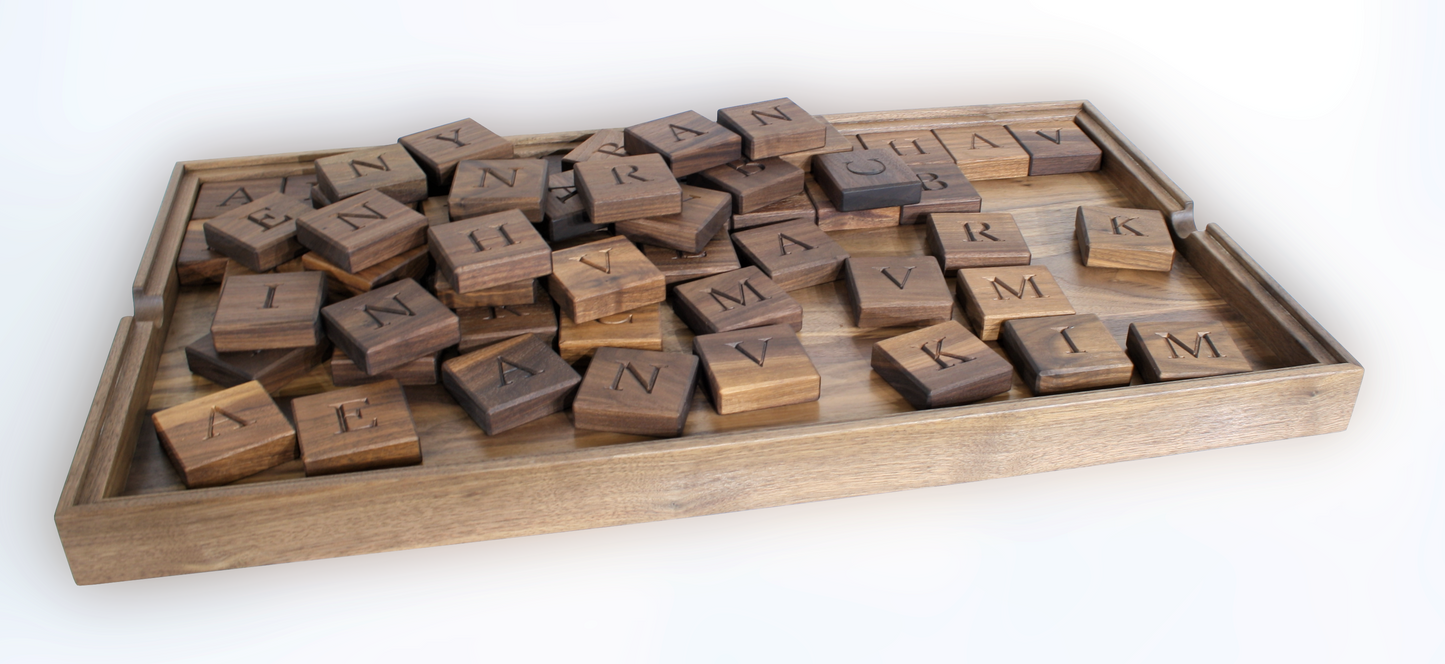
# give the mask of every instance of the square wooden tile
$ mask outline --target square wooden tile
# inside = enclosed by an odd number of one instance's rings
[[[374,375],[402,365],[422,355],[436,352],[458,343],[460,337],[458,317],[412,279],[406,279],[325,307],[322,312],[330,339],[367,374]]]
[[[662,437],[681,436],[690,409],[697,380],[698,358],[690,353],[662,352],[608,347],[599,349],[578,390],[572,408],[575,426],[579,429]]]
[[[1164,322],[1138,322],[1130,325],[1126,343],[1127,351],[1145,382],[1158,382],[1230,374],[1250,371],[1251,367],[1222,323],[1217,321],[1168,321]]]
[[[784,291],[790,291],[836,280],[848,256],[847,252],[817,226],[804,220],[776,224],[735,233],[733,237],[735,246]]]
[[[573,363],[591,357],[599,348],[608,347],[656,351],[663,350],[663,338],[661,324],[660,305],[652,304],[629,311],[602,317],[592,321],[578,323],[565,316],[560,317],[557,335],[559,353],[566,362]]]
[[[252,381],[154,413],[152,420],[163,448],[189,489],[227,484],[296,458],[297,452],[295,430],[259,382]]]
[[[963,304],[966,318],[981,339],[988,341],[997,339],[1002,321],[1018,318],[1070,315],[1075,311],[1047,268],[1040,265],[959,269],[955,278],[960,300]]]
[[[817,211],[808,195],[806,186],[804,190],[752,212],[733,214],[731,224],[733,231],[739,231],[780,222],[800,220],[817,223]],[[811,180],[805,177],[805,184]]]
[[[982,200],[977,190],[953,163],[931,163],[914,165],[914,171],[924,189],[918,204],[902,206],[900,224],[922,223],[925,215],[936,213],[976,213],[981,210]]]
[[[398,143],[411,153],[416,162],[426,174],[430,190],[433,195],[445,193],[451,185],[457,165],[462,160],[486,160],[509,159],[514,155],[512,143],[469,118],[460,120],[399,138]]]
[[[1088,267],[1130,269],[1167,272],[1172,269],[1175,250],[1167,224],[1159,210],[1080,206],[1076,213],[1076,236],[1083,264]]]
[[[895,257],[850,257],[844,266],[856,326],[862,328],[890,327],[904,325],[930,325],[952,319],[953,299],[939,265],[929,257]]]
[[[824,147],[826,140],[824,123],[816,119],[787,97],[720,109],[717,113],[717,122],[740,135],[743,141],[743,153],[748,159],[757,160]]]
[[[556,242],[595,232],[606,227],[592,224],[584,202],[579,193],[575,184],[575,174],[570,171],[549,175],[547,192],[544,199],[544,218],[538,229],[542,236],[549,241]]]
[[[356,273],[426,243],[426,230],[429,224],[425,216],[378,191],[367,191],[303,215],[297,222],[297,238],[301,244],[347,272]]]
[[[1012,385],[1013,367],[974,335],[957,322],[951,320],[880,341],[873,345],[871,367],[915,408],[924,409],[952,406],[973,402],[1007,392]]]
[[[220,182],[208,182],[201,185],[190,217],[191,220],[205,220],[253,202],[270,194],[281,192],[284,186],[284,178],[272,177]]]
[[[405,386],[436,385],[439,380],[438,376],[440,352],[427,353],[408,361],[401,365],[374,375],[368,375],[363,371],[339,348],[332,352],[329,368],[333,385],[339,387],[369,384],[381,380],[395,380]]]
[[[681,212],[682,204],[681,188],[662,157],[656,154],[642,155],[581,162],[574,167],[575,181],[586,205],[589,216],[594,224],[604,224],[656,215],[676,214]]]
[[[558,336],[558,319],[550,298],[538,302],[527,304],[464,308],[456,310],[459,320],[461,338],[457,349],[463,354],[475,349],[524,334],[533,334],[549,344]]]
[[[494,435],[566,409],[581,379],[580,375],[535,335],[523,335],[453,358],[442,364],[442,380],[445,387],[474,421],[489,435]]]
[[[936,257],[949,275],[962,268],[997,267],[1030,264],[1032,254],[1012,215],[1007,213],[960,214],[934,213],[929,215],[927,222],[927,245],[929,253]]]
[[[314,252],[308,252],[301,257],[304,270],[323,272],[327,274],[328,293],[335,299],[344,299],[405,278],[421,279],[431,265],[431,259],[426,246],[419,246],[356,273],[346,272]]]
[[[837,209],[844,212],[917,204],[921,200],[922,184],[913,169],[888,150],[865,150],[821,155],[814,159],[813,178],[824,191]]]
[[[728,227],[730,219],[731,197],[726,193],[683,184],[681,188],[683,199],[682,211],[678,214],[650,216],[637,219],[615,222],[615,232],[635,242],[666,247],[692,253],[698,252]]]
[[[308,373],[327,359],[331,350],[329,340],[323,339],[322,343],[296,348],[221,353],[215,349],[212,336],[208,333],[185,347],[187,366],[190,372],[225,387],[230,387],[252,381],[260,382],[266,391],[273,394],[295,379]]]
[[[319,313],[325,297],[325,274],[310,272],[293,272],[246,275],[230,277],[223,284],[211,328],[215,348],[221,352],[252,351],[317,345],[323,338]]]
[[[451,222],[448,197],[444,195],[432,196],[422,201],[422,213],[427,218],[428,226],[433,227],[443,225]]]
[[[415,203],[427,197],[428,187],[426,174],[402,145],[393,144],[385,146],[360,150],[315,160],[317,187],[327,200],[334,203],[369,190],[376,190],[403,204]]]
[[[1014,360],[1023,381],[1034,394],[1048,394],[1129,385],[1135,367],[1123,349],[1095,314],[1078,315],[1009,320],[1003,323],[999,341]]]
[[[433,292],[440,301],[449,308],[456,309],[468,307],[499,306],[518,304],[530,304],[545,296],[545,290],[540,279],[529,279],[490,288],[460,294],[439,272],[434,272],[432,278]]]
[[[853,143],[830,124],[823,121],[818,115],[814,118],[824,125],[824,143],[822,147],[796,152],[776,156],[800,168],[806,173],[811,172],[813,157],[822,154],[851,151],[854,147]]]
[[[629,127],[623,131],[626,152],[631,155],[654,153],[661,155],[668,164],[674,177],[682,177],[742,158],[742,138],[735,133],[693,111],[688,111]]]
[[[1100,168],[1102,156],[1100,148],[1070,120],[1053,123],[1037,123],[1011,124],[1006,127],[1030,156],[1030,176],[1096,171]]]
[[[618,129],[604,129],[596,132],[564,156],[563,163],[572,168],[579,162],[631,156],[626,152],[624,132]]]
[[[614,237],[552,252],[553,272],[548,281],[548,291],[566,316],[577,322],[584,322],[664,301],[666,296],[666,283],[662,273],[625,237]]]
[[[679,285],[673,291],[673,311],[697,334],[707,334],[780,324],[788,325],[795,331],[801,331],[803,319],[802,306],[753,265],[744,268]]]
[[[459,292],[471,292],[546,276],[552,272],[551,248],[521,212],[509,210],[429,228],[428,232],[430,252],[436,260],[439,274]]]
[[[770,326],[697,336],[694,340],[694,352],[701,360],[710,397],[717,412],[723,415],[815,401],[820,397],[821,378],[806,351],[791,327],[784,325]]]
[[[858,138],[865,149],[889,151],[910,166],[925,164],[953,164],[955,160],[933,132],[928,130],[869,133],[858,134]]]
[[[547,185],[547,163],[540,159],[501,159],[497,160],[463,160],[457,166],[448,199],[449,214],[453,221],[512,210],[519,210],[529,222],[541,222],[543,218],[543,199]]]
[[[960,170],[972,181],[999,179],[1021,178],[1029,175],[1030,156],[1003,125],[983,125],[979,126],[933,130],[936,136],[953,157]]]
[[[643,244],[641,248],[644,254],[658,269],[664,276],[665,281],[668,286],[712,275],[731,271],[740,268],[740,262],[732,242],[731,235],[725,231],[720,231],[700,252],[685,252],[674,249]]]
[[[422,450],[402,386],[394,379],[360,386],[330,391],[294,399],[291,404],[296,424],[296,435],[305,472],[309,476],[420,464],[422,460]]]
[[[178,278],[180,285],[191,285],[212,282],[221,282],[228,260],[225,255],[211,249],[205,239],[203,221],[193,221],[189,223],[178,254],[177,263]]]
[[[695,178],[699,185],[731,194],[733,213],[753,212],[793,196],[803,193],[805,175],[803,170],[777,157],[757,161],[739,160],[702,171]]]
[[[827,231],[850,230],[898,226],[901,219],[901,206],[888,207],[845,212],[838,210],[822,187],[814,179],[810,178],[805,181],[805,190],[814,208],[817,228]]]

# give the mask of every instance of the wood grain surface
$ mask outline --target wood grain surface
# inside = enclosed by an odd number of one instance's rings
[[[440,385],[406,387],[427,464],[309,479],[296,459],[227,486],[186,491],[144,414],[222,389],[186,370],[184,347],[207,333],[218,295],[215,285],[180,287],[174,267],[197,191],[208,182],[306,175],[313,160],[350,151],[330,150],[177,164],[133,284],[136,318],[122,320],[56,512],[56,523],[77,583],[91,583],[426,546],[723,512],[1068,468],[1342,430],[1348,423],[1363,371],[1335,341],[1217,226],[1196,230],[1190,199],[1086,101],[831,115],[821,118],[846,133],[949,129],[1072,120],[1109,155],[1098,172],[975,182],[987,212],[1011,212],[1039,264],[1047,266],[1078,311],[1097,314],[1116,342],[1123,342],[1129,323],[1145,318],[1220,321],[1253,367],[1249,373],[1037,397],[1017,378],[1008,392],[980,403],[917,412],[868,365],[872,343],[902,331],[852,329],[843,283],[827,283],[790,292],[806,311],[800,338],[823,378],[817,402],[718,416],[701,394],[695,397],[681,438],[650,441],[633,435],[576,429],[565,414],[555,413],[496,436],[485,436]],[[1072,221],[1078,205],[1154,208],[1165,214],[1184,254],[1166,274],[1079,266]],[[853,256],[921,255],[925,229],[916,226],[829,233]],[[591,131],[512,138],[521,158],[567,152]],[[280,389],[278,402],[332,389],[329,371],[321,366]],[[687,351],[691,333],[666,305],[661,310],[665,351]]]

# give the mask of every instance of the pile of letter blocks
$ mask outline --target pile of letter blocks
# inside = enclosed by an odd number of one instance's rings
[[[958,405],[1008,392],[1015,369],[1035,394],[1127,385],[1136,368],[1147,382],[1249,370],[1225,332],[1204,322],[1142,323],[1130,327],[1126,353],[1094,314],[1077,314],[1044,266],[1030,265],[1031,251],[1010,214],[983,214],[974,181],[1099,169],[1101,150],[1073,123],[844,135],[785,98],[719,110],[715,122],[691,110],[624,129],[599,131],[567,154],[518,160],[509,141],[468,119],[402,137],[395,144],[318,159],[314,175],[203,185],[177,265],[182,283],[223,282],[210,333],[185,348],[191,372],[230,388],[153,414],[160,441],[189,487],[226,484],[300,456],[308,475],[421,463],[421,448],[402,386],[440,383],[488,436],[569,409],[576,428],[652,436],[681,435],[699,382],[720,415],[819,400],[821,378],[800,338],[804,310],[789,291],[845,279],[858,328],[917,327],[873,345],[872,368],[917,409]],[[1175,250],[1158,211],[1082,207],[1076,221],[1081,258],[1087,266],[1170,271]],[[931,257],[850,258],[829,232],[926,223]],[[288,382],[328,361],[334,389],[291,400],[289,419],[271,396]],[[695,335],[691,352],[664,352],[659,306],[666,302]],[[983,343],[998,338],[1013,363]],[[956,301],[973,331],[952,318]],[[1203,354],[1224,361],[1203,365],[1188,361]],[[955,276],[956,297],[944,277]]]

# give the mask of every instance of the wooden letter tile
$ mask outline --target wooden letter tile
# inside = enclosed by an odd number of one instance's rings
[[[327,334],[366,374],[373,375],[398,367],[422,355],[436,352],[458,343],[460,337],[458,317],[412,279],[406,279],[326,307],[321,311],[327,325]]]
[[[847,252],[817,226],[806,220],[780,223],[736,233],[733,238],[737,248],[784,291],[791,291],[836,280],[848,256]]]
[[[437,271],[433,276],[433,290],[437,298],[448,308],[456,309],[470,307],[499,306],[534,303],[545,294],[540,281],[536,279],[529,279],[480,290],[464,293],[460,293]]]
[[[539,222],[543,220],[542,203],[547,181],[547,163],[540,159],[509,159],[505,160],[468,160],[460,162],[456,169],[448,200],[450,218],[454,221],[509,210],[520,210],[529,222]]]
[[[805,183],[805,190],[815,210],[816,226],[826,231],[878,228],[898,226],[901,219],[901,206],[896,206],[845,212],[838,210],[821,186],[810,177]]]
[[[536,336],[524,335],[488,346],[446,361],[442,369],[442,383],[472,419],[490,436],[564,410],[581,379],[577,372]]]
[[[459,292],[470,292],[549,275],[552,268],[550,248],[523,214],[515,209],[429,228],[430,250],[437,263],[439,273]]]
[[[790,325],[794,331],[802,330],[803,310],[800,304],[753,265],[737,270],[680,285],[673,292],[674,312],[697,334],[707,334],[780,324]]]
[[[1143,322],[1131,324],[1127,335],[1127,351],[1145,382],[1158,382],[1245,372],[1252,370],[1250,364],[1240,351],[1222,323],[1215,321],[1173,321],[1169,322]]]
[[[1076,235],[1083,264],[1088,267],[1132,269],[1167,272],[1171,270],[1175,252],[1168,227],[1161,213],[1157,210],[1080,206],[1076,214]]]
[[[355,151],[316,160],[317,187],[327,200],[337,202],[365,191],[374,189],[404,204],[414,203],[427,197],[428,189],[426,175],[401,144],[392,145]]]
[[[584,202],[575,184],[575,175],[572,171],[550,174],[548,186],[543,205],[544,219],[538,228],[543,237],[551,242],[558,242],[598,231],[606,227],[592,224]]]
[[[821,148],[826,144],[825,124],[812,116],[786,97],[772,100],[721,109],[717,112],[717,122],[743,137],[743,153],[750,159],[755,160]]]
[[[678,214],[683,206],[680,186],[659,154],[641,155],[583,162],[574,167],[575,180],[593,224],[603,224],[656,215]]]
[[[1098,170],[1101,164],[1101,150],[1071,120],[1058,123],[1033,123],[1008,125],[1008,129],[1017,141],[1030,155],[1029,176],[1084,172]]]
[[[625,147],[624,131],[615,129],[604,129],[596,132],[563,157],[563,163],[568,166],[573,167],[579,162],[624,157],[630,156]]]
[[[813,223],[817,223],[817,212],[806,189],[774,203],[749,213],[735,213],[732,218],[732,230],[739,231],[785,221],[803,220]],[[805,184],[812,180],[805,177]]]
[[[201,220],[213,218],[223,213],[253,202],[270,194],[281,192],[285,183],[284,178],[274,177],[223,182],[210,182],[201,185],[190,218],[192,220]]]
[[[691,253],[700,251],[727,227],[730,220],[731,198],[728,194],[698,187],[681,185],[683,201],[682,211],[677,214],[652,216],[636,219],[616,222],[614,232],[636,242],[671,248]]]
[[[663,341],[659,305],[653,304],[629,311],[602,317],[592,321],[577,323],[564,315],[560,320],[560,329],[558,333],[558,347],[563,360],[572,363],[590,357],[600,348],[607,347],[659,351],[663,349]]]
[[[663,274],[667,285],[683,283],[691,280],[735,270],[741,266],[730,235],[724,231],[719,233],[700,252],[685,252],[670,248],[645,245],[641,247],[644,254]]]
[[[548,298],[532,304],[461,308],[456,311],[460,321],[460,339],[457,350],[463,353],[524,334],[535,334],[549,345],[558,335],[558,321],[554,307]]]
[[[926,164],[953,164],[955,160],[949,152],[932,131],[926,130],[913,131],[873,133],[859,134],[858,138],[865,149],[879,149],[889,151],[911,166]]]
[[[311,198],[311,189],[319,179],[313,174],[285,177],[281,193],[300,199],[309,209],[317,207]]]
[[[291,404],[296,424],[296,435],[305,472],[309,476],[420,464],[423,460],[420,444],[402,386],[396,380],[389,380],[297,398]]]
[[[929,163],[912,166],[923,188],[919,204],[902,206],[900,224],[922,223],[924,215],[935,213],[978,213],[981,209],[981,197],[975,188],[953,163]]]
[[[443,195],[429,197],[422,202],[422,212],[427,219],[428,226],[432,227],[446,224],[451,222],[448,200],[448,196]]]
[[[778,155],[782,159],[800,168],[806,173],[811,172],[813,157],[817,155],[851,151],[855,145],[831,125],[818,120],[824,125],[825,131],[825,143],[823,147],[797,152]]]
[[[1002,322],[1009,319],[1069,315],[1075,311],[1047,268],[1041,265],[962,269],[957,272],[957,287],[966,317],[981,339],[988,341],[997,339]]]
[[[920,202],[923,190],[921,181],[911,168],[889,150],[866,150],[822,155],[815,158],[813,177],[838,210],[845,212],[916,204]]]
[[[957,321],[948,321],[881,341],[873,345],[871,367],[915,408],[922,409],[943,407],[965,404],[1008,392],[1012,383],[1013,367]]]
[[[184,347],[187,364],[191,374],[203,377],[224,387],[230,387],[252,381],[259,381],[266,391],[273,394],[293,380],[306,374],[326,360],[332,350],[329,341],[324,339],[322,343],[296,348],[221,353],[215,349],[211,333],[206,335]]]
[[[693,111],[685,112],[625,128],[625,150],[631,155],[654,153],[660,154],[668,164],[674,177],[682,177],[739,159],[742,155],[742,138],[735,133]]]
[[[296,437],[294,429],[259,382],[252,381],[152,414],[152,420],[163,447],[188,488],[222,485],[246,477],[296,458]]]
[[[698,372],[698,358],[693,354],[614,348],[600,348],[578,390],[572,407],[575,427],[581,429],[663,437],[681,435],[690,409]]]
[[[204,237],[204,221],[193,221],[189,223],[178,254],[177,265],[178,278],[180,285],[191,285],[209,282],[220,282],[224,273],[228,260],[225,255],[210,249]]]
[[[731,195],[734,213],[753,212],[793,196],[803,193],[804,173],[801,169],[779,158],[769,158],[758,161],[739,160],[702,171],[697,176],[699,183],[709,188],[726,192]]]
[[[295,348],[319,344],[323,338],[319,313],[324,300],[326,275],[314,272],[293,272],[235,276],[228,278],[223,285],[211,329],[214,347],[221,352],[229,352]]]
[[[1134,369],[1133,363],[1097,316],[1093,314],[1008,320],[1003,323],[999,341],[1015,361],[1021,378],[1034,394],[1048,394],[1129,385]]]
[[[664,301],[666,296],[665,277],[627,238],[614,237],[552,252],[553,271],[548,283],[548,290],[565,315],[577,322],[585,322]]]
[[[694,340],[694,352],[701,359],[712,403],[719,414],[729,414],[815,401],[820,398],[821,378],[792,328],[785,324],[697,336]]]
[[[296,219],[312,210],[298,198],[277,191],[205,222],[205,244],[253,271],[267,271],[300,255],[307,249],[296,241]]]
[[[468,118],[399,138],[398,142],[412,155],[417,163],[426,174],[430,191],[434,194],[445,193],[450,186],[458,163],[464,160],[486,160],[509,159],[514,155],[512,143],[489,130],[472,119]]]
[[[966,128],[937,129],[933,132],[954,158],[956,163],[965,176],[974,181],[1025,177],[1029,175],[1030,156],[1003,125],[987,125]]]
[[[413,359],[399,366],[372,376],[365,373],[339,349],[332,351],[330,369],[333,385],[340,387],[369,384],[381,380],[395,380],[405,386],[437,385],[438,381],[438,363],[440,352],[429,353]]]
[[[852,257],[847,260],[845,270],[857,326],[861,328],[887,327],[905,325],[930,325],[952,319],[953,301],[940,266],[929,257]]]
[[[344,299],[405,278],[420,279],[431,265],[431,259],[426,246],[419,246],[356,273],[346,272],[314,252],[305,253],[301,258],[303,268],[310,271],[325,272],[328,276],[327,283],[329,293],[336,299]]]
[[[935,213],[930,215],[927,224],[928,252],[937,258],[947,274],[951,275],[961,268],[993,267],[1028,265],[1031,260],[1031,252],[1012,215],[1008,213],[964,214]]]
[[[427,217],[378,191],[368,191],[304,215],[297,221],[297,237],[301,244],[347,272],[356,273],[426,243]]]

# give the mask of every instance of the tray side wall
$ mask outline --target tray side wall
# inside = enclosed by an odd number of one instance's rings
[[[414,474],[380,473],[358,481],[277,483],[286,486],[226,488],[152,500],[124,498],[67,510],[56,517],[77,583],[86,584],[537,534],[709,514],[1035,473],[1337,431],[1346,428],[1363,371],[1352,365],[1316,366],[1255,373],[1243,384],[1228,377],[1094,393],[1088,399],[1043,397],[1023,408],[1003,404],[946,414],[916,413],[880,421],[718,437],[717,442],[642,445],[623,451],[589,450],[572,458],[426,470]]]

